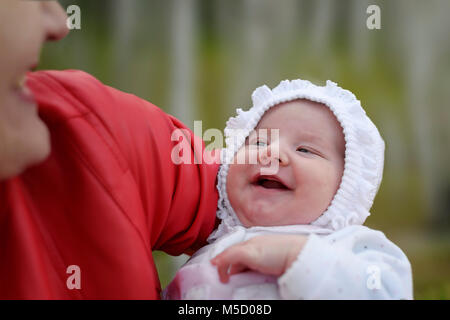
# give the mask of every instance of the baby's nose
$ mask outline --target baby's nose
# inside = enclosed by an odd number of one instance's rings
[[[280,146],[280,141],[278,140],[273,142],[265,148],[259,150],[258,155],[258,160],[260,164],[264,166],[271,165],[275,163],[284,166],[289,164],[289,158],[286,151],[284,146]]]

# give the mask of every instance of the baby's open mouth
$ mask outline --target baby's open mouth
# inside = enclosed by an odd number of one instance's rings
[[[260,186],[267,189],[275,189],[287,190],[291,189],[287,187],[282,181],[282,180],[275,176],[258,176],[253,182],[252,184],[256,186]]]

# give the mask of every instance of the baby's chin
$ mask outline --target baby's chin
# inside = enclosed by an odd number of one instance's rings
[[[309,225],[310,223],[311,222],[306,223],[302,222],[297,223],[291,222],[293,223],[284,223],[280,222],[276,223],[257,223],[250,222],[246,223],[242,223],[242,224],[245,228],[258,227],[279,227],[283,226],[302,225]]]
[[[305,215],[293,216],[287,212],[283,214],[279,215],[274,215],[273,212],[269,212],[257,211],[250,210],[245,212],[237,213],[238,218],[242,225],[247,228],[254,227],[269,227],[278,226],[301,225],[306,225],[310,224],[316,220],[321,214],[314,214],[306,213]]]

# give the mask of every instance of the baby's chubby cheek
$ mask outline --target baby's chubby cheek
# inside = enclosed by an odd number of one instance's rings
[[[226,184],[228,199],[237,217],[244,226],[248,226],[252,225],[248,219],[252,214],[253,209],[257,207],[252,198],[252,190],[251,179],[255,171],[259,169],[253,165],[245,164],[238,164],[234,163],[229,165],[229,167]]]
[[[243,190],[245,186],[246,182],[246,176],[245,164],[230,164],[228,172],[226,186],[228,198],[233,209],[237,213],[242,209],[240,204],[245,201],[243,198]]]
[[[334,196],[339,186],[340,182],[340,176],[333,166],[322,166],[314,170],[310,169],[309,173],[315,172],[309,176],[304,178],[304,185],[302,185],[300,190],[303,197],[309,204],[314,206],[318,212],[326,209],[330,203]]]

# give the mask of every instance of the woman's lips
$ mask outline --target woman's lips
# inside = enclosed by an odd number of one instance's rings
[[[27,87],[26,82],[27,80],[26,75],[21,76],[23,77],[18,78],[15,82],[13,86],[13,89],[17,96],[22,100],[28,104],[32,104],[35,105],[36,103],[35,98],[31,90]]]

